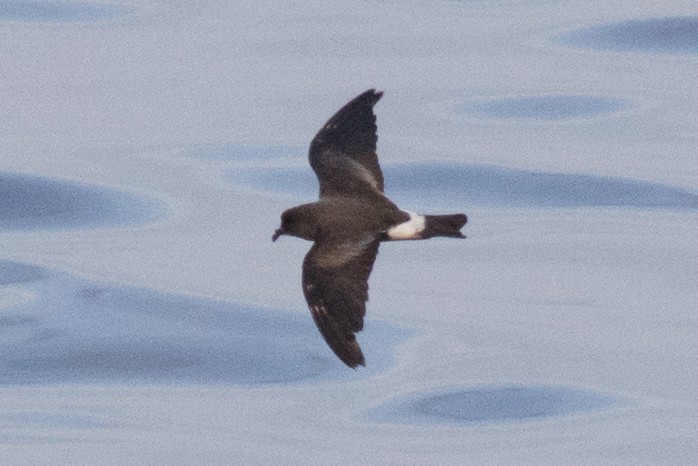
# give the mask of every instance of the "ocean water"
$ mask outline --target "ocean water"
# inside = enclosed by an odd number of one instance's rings
[[[165,215],[166,207],[156,200],[141,199],[137,196],[111,189],[83,185],[45,177],[34,177],[0,172],[0,230],[54,230],[105,225],[139,223],[155,220]]]
[[[561,37],[562,41],[575,46],[610,50],[695,55],[698,51],[698,16],[678,16],[674,17],[661,17],[638,20],[632,20],[602,25],[583,30],[571,32]]]
[[[604,177],[580,174],[549,173],[490,166],[478,166],[439,162],[433,163],[420,163],[384,166],[384,172],[388,180],[385,192],[409,205],[442,209],[464,206],[491,206],[529,208],[550,207],[626,207],[691,210],[698,209],[698,194],[680,188],[662,184],[615,177]],[[304,168],[247,168],[231,170],[228,176],[232,183],[275,192],[291,194],[310,200],[317,194],[317,183],[312,172]],[[436,181],[440,187],[439,192],[432,189]]]
[[[94,22],[119,16],[127,13],[128,9],[126,5],[102,3],[47,1],[35,1],[31,2],[11,0],[0,2],[0,20],[5,21],[30,22],[46,22],[50,23],[63,22],[79,23],[84,22]]]
[[[696,9],[684,2],[421,1],[260,3],[256,2],[94,2],[0,1],[0,252],[0,464],[694,464],[698,453],[695,343],[698,339],[698,189],[696,79]],[[318,185],[307,161],[307,146],[317,130],[346,101],[370,87],[385,91],[377,107],[378,149],[388,194],[402,208],[426,213],[466,212],[466,238],[382,244],[372,273],[364,332],[357,334],[368,366],[350,370],[333,355],[316,329],[301,293],[301,264],[311,244],[293,237],[270,241],[283,209],[316,199]]]
[[[415,395],[405,400],[400,400],[379,408],[372,415],[373,419],[391,422],[403,422],[409,425],[415,423],[460,425],[509,423],[540,420],[548,417],[563,416],[578,412],[598,410],[612,406],[616,401],[601,394],[579,390],[571,390],[563,387],[502,385],[477,387],[443,393],[435,393]]]
[[[499,118],[545,120],[553,121],[567,119],[591,117],[614,111],[623,108],[623,102],[596,96],[570,95],[544,95],[542,96],[532,96],[497,99],[471,103],[463,107],[462,112],[466,114],[480,115],[488,117]]]
[[[343,375],[319,342],[302,337],[314,330],[312,322],[297,316],[225,302],[218,302],[121,286],[89,282],[23,263],[0,262],[0,285],[19,285],[34,299],[4,307],[0,327],[4,335],[0,385],[72,384],[79,383],[102,384],[255,384],[296,382],[308,379],[331,378]],[[383,350],[402,333],[398,330],[376,323],[367,337],[378,342]],[[387,350],[382,360],[374,357],[375,370],[390,363]]]

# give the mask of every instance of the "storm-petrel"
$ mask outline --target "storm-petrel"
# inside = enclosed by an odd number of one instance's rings
[[[273,240],[284,234],[298,237],[315,242],[303,261],[302,284],[305,298],[318,328],[329,346],[346,365],[353,368],[366,363],[354,333],[362,331],[368,293],[368,281],[381,241],[427,239],[435,236],[465,238],[460,230],[467,222],[466,214],[438,215],[423,215],[401,210],[383,194],[384,183],[376,152],[377,130],[373,107],[383,94],[372,89],[359,95],[344,106],[321,128],[310,144],[309,161],[318,179],[320,188],[318,201],[288,209],[281,214],[281,226],[274,233]]]

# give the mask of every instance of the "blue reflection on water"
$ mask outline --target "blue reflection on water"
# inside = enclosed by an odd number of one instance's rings
[[[406,331],[378,321],[371,321],[359,337],[370,365],[360,372],[348,371],[325,344],[308,313],[296,315],[229,303],[164,293],[138,288],[100,284],[20,263],[0,261],[0,283],[26,287],[35,297],[32,302],[0,307],[0,385],[50,383],[115,383],[238,384],[288,382],[324,376],[335,379],[369,375],[384,370],[392,364],[392,348],[406,337]]]
[[[622,101],[594,96],[572,95],[555,95],[553,96],[536,96],[501,99],[472,103],[462,107],[459,112],[465,114],[476,114],[500,118],[547,120],[553,120],[589,117],[617,110],[624,106]]]
[[[553,386],[501,385],[503,386],[488,386],[449,392],[417,395],[391,402],[379,407],[370,413],[370,417],[374,420],[385,422],[410,423],[437,423],[458,424],[501,423],[540,419],[555,416],[569,415],[579,412],[606,408],[616,403],[616,400],[608,396],[583,390]]]
[[[445,208],[472,205],[518,207],[624,207],[698,209],[698,195],[672,186],[620,178],[573,174],[548,173],[488,166],[463,165],[452,163],[418,163],[385,166],[386,194],[397,202],[416,207],[441,207]],[[234,183],[250,185],[270,191],[294,194],[312,201],[318,194],[317,181],[310,168],[267,168],[239,169],[229,174],[230,180]]]
[[[603,207],[686,208],[698,208],[698,195],[669,186],[620,178],[573,174],[548,173],[486,166],[462,166],[454,164],[440,164],[424,165],[398,165],[390,174],[390,188],[395,189],[398,193],[413,196],[415,200],[428,199],[436,201],[443,197],[453,198],[476,204],[521,207]]]
[[[124,14],[128,11],[125,7],[117,5],[75,2],[47,1],[37,1],[33,2],[23,1],[11,1],[0,1],[0,20],[35,22],[69,22],[94,21],[112,18]]]
[[[38,427],[45,428],[91,429],[113,428],[121,425],[111,421],[107,417],[103,417],[71,411],[69,408],[63,411],[58,406],[55,411],[51,412],[31,411],[23,411],[4,412],[0,421],[0,427],[8,427],[13,429],[24,428],[34,428]]]
[[[154,220],[164,214],[165,208],[153,200],[148,201],[131,194],[111,189],[68,182],[47,178],[14,174],[0,173],[0,230],[15,230],[56,229],[124,224]]]
[[[43,271],[40,267],[18,263],[10,262],[0,261],[0,285],[4,285],[24,283],[39,281],[45,276]]]
[[[685,16],[647,19],[615,23],[572,32],[559,37],[560,41],[566,44],[579,47],[606,50],[629,51],[642,51],[658,53],[675,53],[694,54],[698,53],[698,16]]]

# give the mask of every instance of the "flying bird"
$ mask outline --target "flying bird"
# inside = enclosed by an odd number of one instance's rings
[[[309,162],[319,181],[319,201],[287,209],[281,216],[281,225],[273,234],[272,241],[284,234],[315,242],[304,259],[302,269],[302,286],[305,298],[317,327],[327,343],[340,360],[353,369],[366,363],[355,334],[362,330],[368,296],[368,279],[378,252],[380,242],[398,240],[416,240],[440,237],[465,238],[460,230],[467,222],[466,214],[436,215],[422,215],[400,209],[384,195],[384,178],[376,155],[377,132],[376,119],[373,108],[383,94],[371,89],[354,98],[329,119],[312,140],[309,151]]]

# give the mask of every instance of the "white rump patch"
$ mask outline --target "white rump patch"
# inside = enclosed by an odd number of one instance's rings
[[[421,234],[425,228],[425,217],[421,215],[412,212],[406,211],[409,215],[410,219],[389,229],[387,232],[388,238],[395,240],[400,240],[421,239]]]

